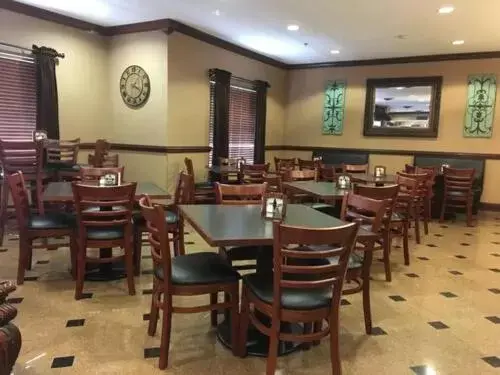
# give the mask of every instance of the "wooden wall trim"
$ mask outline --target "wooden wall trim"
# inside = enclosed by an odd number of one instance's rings
[[[342,61],[298,64],[288,64],[253,51],[227,41],[205,32],[172,19],[161,19],[131,24],[107,27],[80,20],[33,6],[8,0],[0,0],[0,8],[33,17],[87,31],[92,31],[104,36],[111,36],[130,33],[162,30],[169,34],[173,32],[178,32],[215,46],[222,48],[239,55],[279,68],[288,70],[361,66],[397,64],[423,63],[449,61],[484,59],[500,58],[500,51],[494,51],[448,54],[413,56],[390,58]]]
[[[487,203],[481,202],[479,205],[479,209],[483,211],[489,211],[496,212],[500,212],[500,204],[496,203]]]
[[[372,154],[385,155],[414,156],[429,156],[436,157],[459,158],[477,159],[500,160],[500,154],[480,153],[444,152],[446,151],[429,151],[407,150],[377,149],[347,148],[342,148],[318,146],[305,146],[283,145],[269,145],[264,148],[268,151],[288,150],[286,151],[309,151],[311,152],[316,151],[345,152],[355,152]]]
[[[178,154],[179,153],[206,153],[210,152],[210,146],[166,146],[144,145],[133,144],[115,143],[111,143],[111,151],[122,151],[142,153]],[[80,143],[80,149],[85,150],[94,150],[95,146],[95,143]]]

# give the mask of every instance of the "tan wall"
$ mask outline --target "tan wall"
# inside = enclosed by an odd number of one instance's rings
[[[283,70],[258,62],[197,40],[179,33],[174,33],[168,36],[168,76],[169,104],[167,138],[168,145],[183,146],[208,146],[209,98],[209,91],[208,68],[218,68],[230,71],[236,76],[254,80],[258,79],[268,81],[271,86],[268,93],[267,108],[266,144],[270,145],[281,144],[283,140],[283,130],[285,118],[287,83],[287,72]],[[205,174],[204,167],[208,161],[208,154],[202,154],[203,158],[196,156],[199,161],[195,163],[197,179],[201,179]],[[173,157],[169,156],[169,170],[171,158],[177,162],[172,163],[172,168],[177,169],[178,156]]]
[[[161,31],[149,32],[122,35],[111,38],[109,50],[109,78],[108,83],[110,94],[108,101],[110,105],[112,133],[110,138],[113,142],[146,145],[158,145],[163,146],[167,144],[167,83],[167,35]],[[120,152],[120,163],[126,166],[126,173],[127,179],[141,181],[152,181],[164,187],[167,182],[167,155],[129,152]],[[144,69],[150,78],[151,86],[151,93],[148,101],[143,107],[136,109],[131,109],[123,102],[119,88],[119,84],[122,73],[129,65],[139,65]]]
[[[12,44],[19,45],[29,48],[34,44],[52,47],[65,54],[65,58],[60,60],[57,70],[59,101],[59,116],[61,137],[68,139],[79,137],[84,141],[93,141],[99,137],[109,137],[111,133],[109,112],[108,70],[107,58],[108,50],[106,39],[97,35],[3,10],[0,10],[0,41]]]
[[[477,73],[494,73],[500,76],[500,59],[432,63],[321,69],[297,70],[289,72],[289,91],[284,140],[285,144],[292,145],[379,149],[458,152],[497,153],[500,136],[500,116],[495,117],[493,137],[489,139],[471,139],[462,137],[462,131],[467,91],[467,75]],[[425,76],[428,75],[443,75],[443,83],[439,127],[439,135],[437,139],[366,137],[362,136],[365,99],[365,86],[367,78],[401,77],[408,76]],[[344,132],[343,136],[325,136],[321,134],[324,92],[326,81],[337,79],[347,80]],[[482,198],[483,202],[500,203],[500,193],[496,191],[495,167],[497,163],[493,161],[486,164],[485,187]],[[403,167],[405,161],[412,160],[405,157],[378,155],[371,155],[370,164],[387,164],[390,169],[398,169]],[[500,108],[500,95],[497,95],[496,109]]]

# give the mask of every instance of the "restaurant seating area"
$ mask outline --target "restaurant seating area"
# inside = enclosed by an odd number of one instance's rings
[[[500,71],[500,34],[493,31],[500,4],[490,0],[482,4],[461,0],[446,5],[430,0],[421,4],[389,0],[351,2],[264,0],[145,1],[76,1],[0,0],[0,369],[0,375],[124,375],[131,374],[212,375],[495,375],[500,370],[500,213],[497,81]]]

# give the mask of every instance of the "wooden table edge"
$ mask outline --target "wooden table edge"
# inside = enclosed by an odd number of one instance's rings
[[[312,193],[311,191],[296,186],[290,185],[294,182],[283,182],[283,186],[288,188],[289,189],[297,191],[326,201],[339,200],[343,199],[344,194],[341,195],[343,196],[337,195],[327,195]]]

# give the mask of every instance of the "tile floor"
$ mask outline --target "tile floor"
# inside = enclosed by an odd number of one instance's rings
[[[385,283],[382,263],[376,261],[372,269],[372,300],[374,335],[368,337],[364,332],[361,295],[351,295],[343,299],[341,310],[341,355],[345,374],[500,374],[500,218],[493,214],[482,214],[476,228],[466,228],[463,222],[431,225],[430,235],[424,236],[419,247],[412,242],[411,266],[404,267],[400,244],[396,243],[392,254],[393,282]],[[33,271],[27,273],[27,281],[11,297],[10,301],[18,306],[19,312],[16,322],[22,331],[24,345],[13,374],[22,375],[49,374],[211,374],[264,374],[266,360],[258,358],[237,359],[217,342],[214,331],[210,327],[208,313],[189,315],[174,315],[169,369],[162,371],[157,369],[159,337],[150,337],[146,334],[152,277],[150,256],[144,250],[143,275],[136,279],[137,295],[128,297],[124,281],[108,282],[85,282],[86,299],[79,301],[73,299],[74,285],[68,274],[69,256],[66,248],[55,251],[35,251]],[[330,373],[328,340],[324,340],[321,345],[308,351],[298,352],[280,359],[278,375],[295,374],[322,375]],[[0,249],[0,273],[3,279],[15,279],[17,256],[17,240],[7,240],[5,249]],[[188,252],[207,248],[202,239],[191,230],[186,239]],[[177,303],[191,303],[178,299]]]

